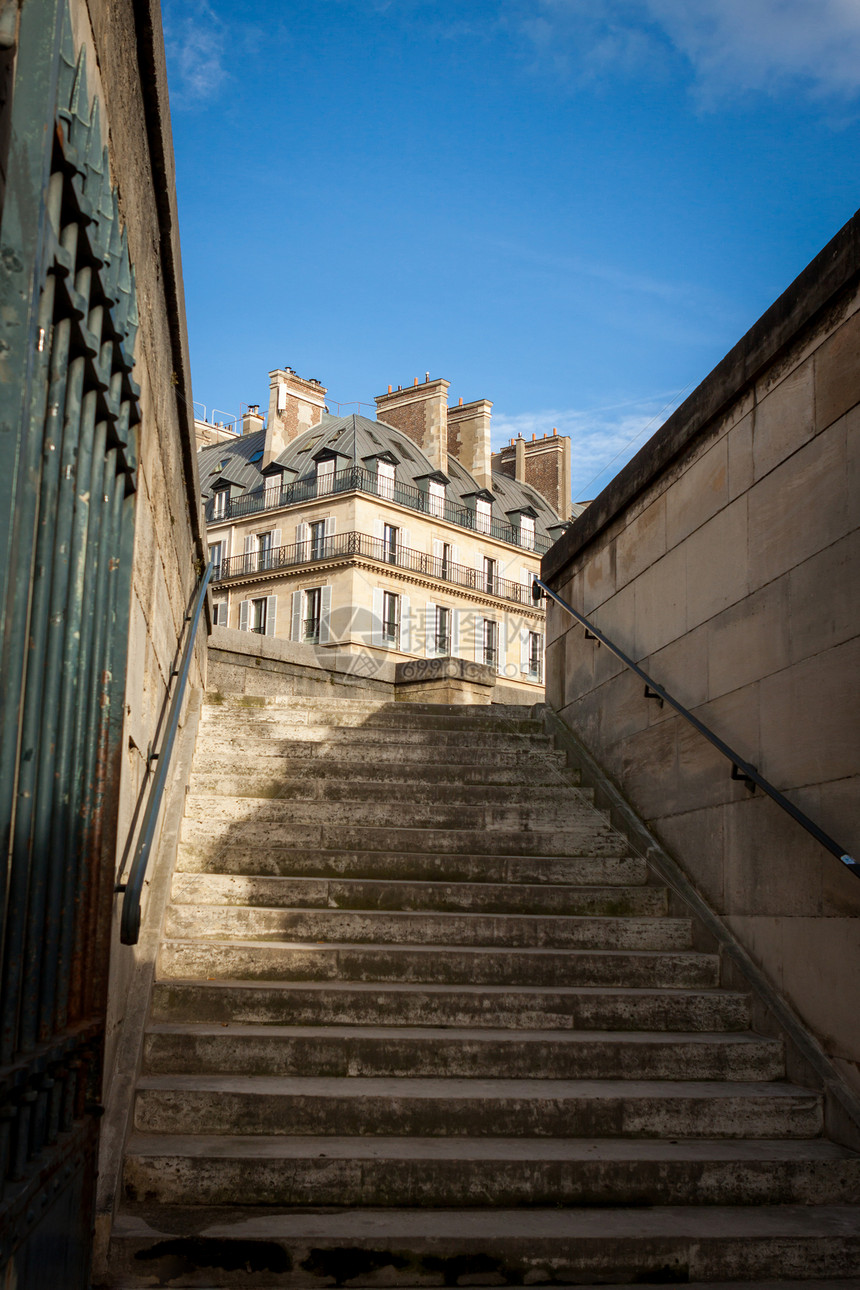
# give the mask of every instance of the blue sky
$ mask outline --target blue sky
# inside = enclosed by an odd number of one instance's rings
[[[425,372],[451,380],[450,397],[493,399],[494,443],[556,427],[572,436],[575,498],[593,497],[860,205],[860,2],[854,0],[319,0],[163,0],[194,398],[230,418],[247,402],[267,403],[269,369],[286,365],[323,382],[345,411]]]

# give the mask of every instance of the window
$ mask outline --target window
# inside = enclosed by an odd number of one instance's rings
[[[313,588],[305,592],[305,613],[303,625],[303,639],[307,641],[318,641],[320,636],[320,625],[322,592],[322,588]]]
[[[221,569],[223,557],[223,542],[219,542],[209,545],[209,558],[213,566],[212,580],[218,580],[221,576]]]
[[[269,506],[276,505],[283,485],[283,471],[277,471],[267,475],[264,487],[264,505]]]
[[[212,516],[214,520],[225,518],[227,514],[227,507],[229,492],[228,488],[223,488],[216,490],[213,494],[213,501]]]
[[[491,532],[492,512],[492,506],[490,502],[484,499],[476,499],[476,528],[478,532],[487,533]]]
[[[438,481],[430,480],[428,486],[428,509],[430,514],[435,516],[442,517],[444,513],[445,495],[445,485]]]
[[[386,562],[397,563],[397,552],[399,529],[395,526],[390,525],[386,523],[384,526],[383,537],[383,558]]]
[[[264,453],[261,449],[250,456],[249,461],[252,465],[262,460]]]
[[[382,633],[383,641],[397,647],[399,642],[400,610],[400,598],[397,594],[385,591],[383,599],[383,610]]]
[[[262,597],[251,602],[251,613],[250,630],[255,633],[260,634],[266,634],[267,612],[267,597]]]
[[[378,496],[392,499],[394,498],[395,478],[395,466],[391,463],[380,460],[377,463],[377,472]]]
[[[451,638],[450,634],[451,618],[451,610],[447,607],[437,605],[436,612],[435,639],[435,649],[438,654],[449,656],[451,651]]]
[[[332,492],[335,470],[335,458],[330,458],[318,462],[316,468],[316,488],[317,496]]]
[[[520,545],[527,549],[534,549],[535,543],[535,525],[534,518],[530,516],[521,515],[520,520]]]
[[[440,571],[440,577],[447,580],[451,577],[452,561],[452,549],[450,544],[446,543],[441,543]]]
[[[309,526],[310,530],[310,559],[321,559],[325,554],[325,520],[312,522]]]
[[[273,531],[267,531],[256,535],[257,557],[257,570],[263,570],[272,567],[273,557]]]
[[[485,592],[492,594],[497,593],[497,573],[496,575],[497,564],[496,560],[488,557],[484,557],[483,562],[483,588]]]
[[[493,620],[485,619],[483,623],[483,663],[496,668],[498,660],[498,623]]]
[[[226,601],[213,601],[213,625],[218,626],[227,626],[228,618],[228,606]]]
[[[534,632],[529,632],[528,653],[529,674],[540,680],[542,667],[542,637],[540,633]]]

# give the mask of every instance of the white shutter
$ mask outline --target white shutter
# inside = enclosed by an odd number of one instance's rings
[[[247,555],[253,554],[256,548],[256,537],[252,534],[246,534],[244,538],[244,554]]]
[[[372,644],[376,646],[383,646],[382,632],[383,598],[384,593],[382,588],[374,588],[372,598],[372,613],[371,634]]]
[[[410,597],[407,595],[400,595],[400,649],[405,652],[412,652],[413,648],[412,641],[412,626],[410,614]]]
[[[272,543],[271,541],[272,548],[279,548],[282,543],[282,529],[274,529],[272,532]]]
[[[398,546],[405,548],[410,548],[410,530],[406,528],[400,528],[398,535]]]
[[[333,535],[336,530],[336,517],[330,516],[324,520],[324,536],[327,538]]]
[[[435,656],[435,634],[436,616],[437,608],[435,604],[431,602],[427,602],[426,608],[425,631],[425,653],[428,658]]]
[[[442,541],[433,538],[433,557],[441,562],[443,555],[443,545]]]
[[[276,630],[277,596],[271,595],[266,597],[266,623],[265,634],[268,636],[275,636]]]
[[[507,661],[506,655],[507,647],[507,638],[506,623],[503,619],[499,621],[497,629],[498,633],[498,672],[503,674]]]
[[[530,634],[528,625],[523,625],[520,630],[520,671],[526,673],[529,671],[529,638]]]
[[[460,564],[460,549],[457,544],[453,544],[451,551],[451,557],[452,563],[456,564]]]
[[[240,601],[239,612],[239,629],[243,631],[249,630],[249,620],[250,602],[246,600]]]
[[[451,636],[450,653],[452,657],[459,657],[459,619],[460,611],[454,607],[451,612]]]
[[[301,621],[302,599],[303,593],[300,591],[294,591],[291,598],[292,602],[291,607],[291,639],[298,642],[301,638]]]
[[[484,620],[482,616],[475,615],[474,641],[475,659],[479,663],[483,662],[483,640]]]
[[[384,538],[384,530],[385,524],[384,520],[380,518],[376,518],[374,521],[374,537],[381,542]]]
[[[330,626],[332,585],[326,585],[321,590],[321,601],[320,618],[319,641],[322,644],[329,643],[330,639]]]

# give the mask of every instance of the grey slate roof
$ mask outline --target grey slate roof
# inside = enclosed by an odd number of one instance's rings
[[[287,472],[285,482],[315,476],[315,457],[321,450],[330,449],[339,454],[336,470],[369,465],[368,460],[389,450],[397,460],[397,483],[415,486],[418,479],[435,471],[431,462],[408,436],[383,422],[354,414],[340,419],[325,413],[321,422],[295,439],[276,460]],[[201,490],[206,499],[219,479],[245,489],[243,496],[263,489],[266,481],[260,469],[266,431],[262,431],[201,449],[198,456]],[[505,521],[509,512],[530,505],[536,513],[535,533],[553,540],[560,531],[548,532],[550,526],[558,523],[558,515],[546,499],[534,489],[505,475],[493,471],[493,519]],[[449,457],[447,499],[459,505],[465,496],[478,490],[477,482],[456,459]],[[258,454],[261,458],[254,463],[251,459]]]

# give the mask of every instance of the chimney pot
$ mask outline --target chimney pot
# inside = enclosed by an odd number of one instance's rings
[[[426,373],[425,371],[425,383],[429,382],[429,376],[430,374],[428,370]]]
[[[458,406],[463,406],[463,397],[460,397],[459,400]]]
[[[392,384],[389,383],[388,386],[388,393],[390,394],[392,391]]]
[[[536,439],[536,434],[534,431],[532,434],[532,441],[535,441]]]
[[[554,427],[552,429],[552,434],[553,436],[557,435],[557,429],[558,428]]]
[[[415,379],[414,377],[413,385],[417,387],[419,383],[417,376]]]

